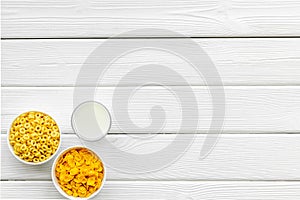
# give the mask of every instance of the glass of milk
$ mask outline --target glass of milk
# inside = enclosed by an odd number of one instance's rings
[[[76,107],[72,114],[72,118],[71,121],[72,127],[75,132],[80,139],[91,142],[100,140],[101,139],[107,134],[111,126],[111,117],[109,112],[106,107],[102,104],[98,102],[94,101],[86,101],[88,102],[84,102]]]

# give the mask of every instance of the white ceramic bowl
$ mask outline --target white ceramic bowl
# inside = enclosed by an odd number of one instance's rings
[[[8,130],[7,131],[7,142],[9,149],[11,153],[16,159],[25,164],[30,165],[41,165],[46,163],[52,159],[52,158],[56,156],[60,148],[61,144],[61,132],[59,127],[57,123],[56,123],[59,129],[60,138],[58,147],[54,154],[49,157],[48,159],[41,162],[36,163],[32,162],[29,162],[24,160],[19,157],[20,156],[15,155],[13,148],[10,143],[9,141],[9,137],[11,126],[12,128],[13,123],[19,116],[23,114],[24,113],[22,113],[13,120]],[[43,113],[44,112],[38,111],[27,111],[30,112],[39,112]],[[49,116],[55,121],[50,115]],[[25,113],[27,113],[26,111]],[[46,114],[45,112],[44,114]]]
[[[71,200],[87,200],[92,198],[96,196],[100,192],[104,185],[106,180],[106,170],[105,165],[103,161],[99,155],[94,151],[91,149],[87,147],[81,146],[74,146],[70,147],[61,152],[56,158],[53,163],[51,173],[52,181],[55,187],[60,193],[62,195],[67,198]],[[56,165],[60,157],[64,155],[64,154],[72,149],[76,149],[78,148],[83,148],[87,149],[96,155],[103,165],[103,169],[104,173],[103,172],[103,177],[101,185],[98,190],[97,190],[92,194],[88,197],[84,198],[80,197],[76,197],[70,196],[63,191],[60,186],[56,177],[55,172]]]

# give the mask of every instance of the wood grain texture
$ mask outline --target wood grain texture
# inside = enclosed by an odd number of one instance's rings
[[[188,181],[203,180],[296,180],[300,180],[300,149],[299,145],[300,139],[300,135],[286,134],[222,134],[219,141],[209,156],[204,159],[199,159],[199,154],[206,135],[196,135],[196,136],[190,147],[182,154],[178,154],[180,157],[174,162],[167,165],[159,170],[146,173],[130,173],[122,171],[112,164],[115,160],[119,160],[121,155],[115,153],[102,142],[99,143],[98,150],[107,167],[107,180],[171,180],[175,181],[184,180]],[[127,135],[108,135],[107,137],[111,144],[123,151],[134,154],[147,154],[159,151],[164,148],[168,148],[168,157],[175,157],[177,154],[175,150],[169,146],[174,140],[176,134],[159,134],[154,137],[147,137],[133,134]],[[2,172],[2,180],[50,180],[50,172],[53,161],[39,167],[24,165],[12,156],[8,149],[6,139],[6,135],[2,134],[1,152],[2,162],[1,166]],[[80,145],[79,139],[73,134],[62,134],[62,149],[75,145]],[[183,143],[176,147],[179,148],[189,139],[188,135],[181,140]],[[137,162],[134,158],[129,164]]]
[[[67,0],[59,1],[19,0],[4,0],[2,3],[2,36],[6,38],[13,38],[72,37],[108,37],[119,33],[142,28],[160,28],[173,30],[189,36],[197,37],[202,36],[299,36],[300,32],[300,16],[299,12],[300,4],[298,0],[281,1],[277,0],[270,0],[266,1],[262,0],[230,1],[223,0],[219,1],[200,1],[196,0],[180,1],[175,1],[169,0],[162,2],[158,0],[150,1],[142,0],[144,1],[132,0],[128,1],[114,0],[96,1],[92,0],[86,1],[75,1]],[[171,36],[163,34],[155,34],[149,31],[141,36]],[[129,36],[140,36],[140,34],[130,34]]]
[[[112,124],[111,133],[121,133],[125,132],[130,133],[190,133],[195,131],[198,133],[207,133],[210,126],[213,108],[210,95],[207,87],[195,86],[191,87],[178,87],[168,88],[157,86],[147,86],[142,88],[122,87],[117,90],[113,87],[98,87],[95,92],[94,100],[101,102],[110,110],[112,117]],[[296,100],[300,98],[300,86],[271,86],[267,87],[253,86],[228,86],[225,87],[226,101],[225,109],[226,115],[222,133],[284,133],[282,132],[295,133],[300,131],[300,103]],[[50,87],[3,87],[2,92],[2,132],[6,132],[9,125],[15,117],[23,112],[31,110],[39,110],[50,114],[59,124],[62,132],[67,133],[73,132],[70,123],[71,116],[73,109],[73,87],[64,88]],[[198,117],[199,123],[197,128],[186,126],[181,127],[182,117],[182,111],[187,113],[185,120],[193,120],[195,116],[189,115],[198,106]],[[84,101],[92,100],[88,95],[90,92],[89,88],[84,87],[82,91],[80,103]],[[150,112],[153,106],[161,106],[165,114],[150,115]],[[190,92],[195,95],[195,105],[189,96]],[[148,127],[153,119],[156,122],[164,122],[164,124],[156,123],[151,127]],[[128,105],[120,106],[119,101],[128,102]],[[133,125],[128,125],[130,119],[137,127]],[[111,106],[117,103],[116,108]],[[180,94],[181,101],[178,99]],[[184,102],[182,106],[180,102]]]
[[[195,200],[199,199],[206,200],[233,200],[237,199],[242,200],[284,200],[288,199],[293,200],[298,200],[300,197],[300,182],[197,182],[163,182],[165,181],[153,182],[137,181],[133,182],[123,181],[108,181],[103,189],[95,199],[107,200],[124,199],[132,200],[141,199],[164,199]],[[38,199],[42,198],[53,199],[62,199],[62,197],[54,187],[52,182],[48,181],[28,181],[24,182],[2,182],[1,191],[2,189],[2,198],[7,199],[13,198],[32,199]]]
[[[296,38],[274,39],[263,38],[265,39],[193,39],[209,56],[214,63],[222,79],[224,85],[300,85],[300,39]],[[96,40],[92,39],[84,40],[69,40],[4,40],[2,44],[2,86],[74,86],[79,72],[83,64],[91,52],[108,40]],[[132,52],[117,59],[109,66],[104,65],[104,61],[105,57],[102,58],[103,53],[99,52],[99,60],[88,64],[91,70],[98,69],[107,69],[98,84],[102,86],[114,86],[119,85],[123,86],[138,85],[137,80],[142,80],[149,76],[149,72],[154,73],[153,69],[142,74],[134,75],[125,83],[118,83],[129,72],[141,66],[149,64],[159,64],[167,67],[176,72],[186,80],[187,84],[194,85],[206,85],[205,79],[203,79],[191,65],[181,58],[163,50],[153,49],[144,49],[138,51]],[[188,53],[192,55],[197,56],[190,45],[186,45],[186,40],[180,39],[167,39],[172,42],[170,49],[176,49],[185,46]],[[138,40],[132,40],[128,39],[124,40],[115,40],[109,51],[109,55],[114,55],[126,41],[129,43],[137,41],[142,44],[149,40],[142,39]],[[182,85],[182,82],[170,79],[170,77],[165,77],[160,71],[156,73],[157,77],[164,80],[167,85]],[[84,86],[90,86],[95,83],[91,82],[90,77],[84,77]],[[152,39],[153,44],[161,43],[167,40],[159,39]],[[205,77],[213,81],[217,77]],[[188,52],[189,48],[192,52]]]

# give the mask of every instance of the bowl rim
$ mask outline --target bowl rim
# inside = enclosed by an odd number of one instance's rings
[[[60,152],[58,156],[55,159],[52,165],[51,171],[51,175],[52,181],[55,187],[59,192],[62,195],[67,198],[71,200],[87,200],[93,198],[97,195],[99,194],[99,193],[102,189],[106,181],[106,166],[99,154],[89,147],[82,146],[78,145],[74,145],[67,148]],[[56,164],[59,158],[64,154],[70,150],[77,148],[83,148],[87,149],[93,153],[99,158],[102,163],[103,168],[104,172],[102,180],[101,185],[97,190],[88,197],[82,198],[83,197],[78,197],[70,196],[63,191],[60,186],[58,182],[55,174],[55,170]]]
[[[7,130],[7,143],[9,150],[14,157],[21,162],[28,165],[40,165],[44,164],[48,162],[55,157],[58,153],[61,146],[61,140],[62,140],[60,127],[57,122],[56,122],[52,116],[44,112],[40,111],[27,111],[20,114],[13,119],[8,129]],[[47,159],[41,162],[36,163],[32,162],[29,162],[22,159],[19,156],[15,155],[15,154],[9,140],[10,130],[12,126],[14,121],[21,115],[29,112],[39,112],[45,114],[49,116],[54,120],[58,127],[59,131],[59,143],[58,147],[55,152],[54,154],[53,154]]]

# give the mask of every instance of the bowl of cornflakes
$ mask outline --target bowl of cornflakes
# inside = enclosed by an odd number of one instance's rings
[[[52,167],[52,180],[57,190],[65,197],[69,199],[89,199],[95,197],[99,193],[103,186],[105,182],[106,178],[106,170],[104,165],[101,159],[95,152],[88,148],[80,146],[73,146],[63,151],[55,160]]]
[[[9,149],[16,159],[17,159],[23,163],[31,165],[39,165],[43,164],[47,162],[56,155],[60,147],[61,143],[61,135],[60,130],[57,124],[53,118],[47,114],[37,111],[29,111],[22,114],[15,118],[7,132],[7,140]]]

